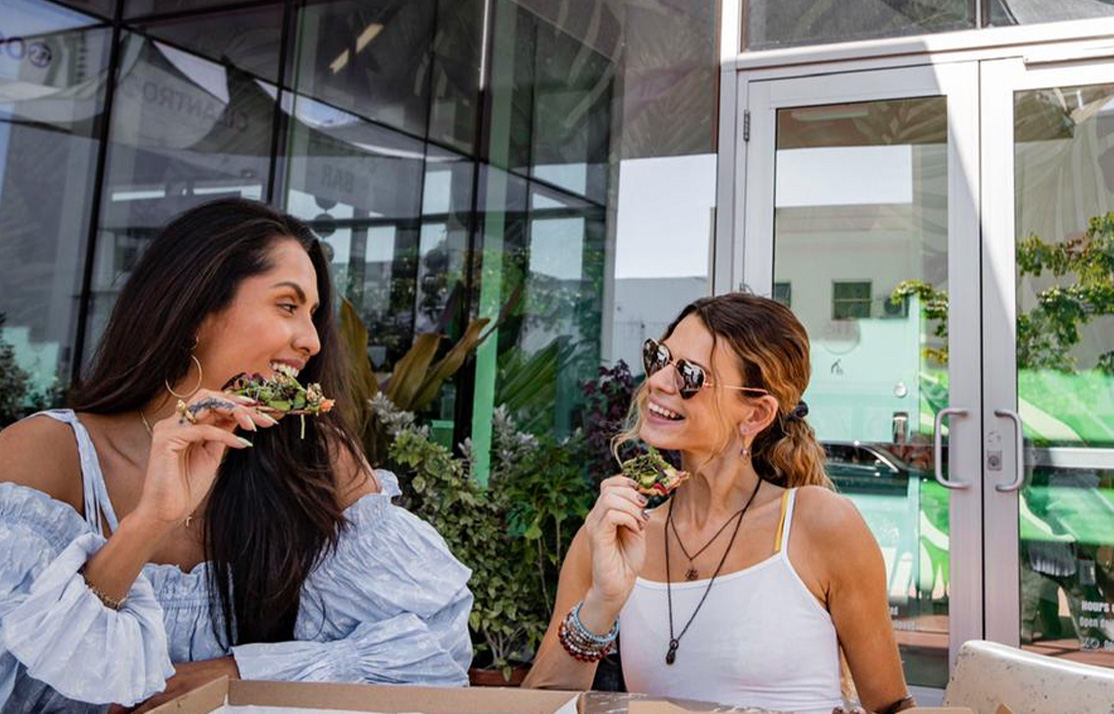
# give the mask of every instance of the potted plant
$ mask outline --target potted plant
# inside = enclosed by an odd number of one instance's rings
[[[475,650],[472,684],[515,685],[521,681],[550,620],[560,565],[571,540],[591,505],[594,489],[583,473],[579,434],[564,441],[522,433],[501,407],[495,413],[491,478],[486,488],[471,477],[470,443],[462,444],[459,456],[431,439],[429,429],[416,423],[413,414],[399,410],[382,393],[369,401],[374,417],[390,438],[389,459],[403,486],[402,505],[432,524],[442,534],[453,554],[474,572],[469,584],[475,597],[470,623]]]

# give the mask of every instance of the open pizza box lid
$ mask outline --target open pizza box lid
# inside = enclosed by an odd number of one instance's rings
[[[422,687],[245,681],[232,681],[222,678],[184,694],[152,710],[151,714],[323,714],[336,711],[375,712],[386,714],[578,714],[579,692],[528,690],[505,688],[460,688],[454,689]]]

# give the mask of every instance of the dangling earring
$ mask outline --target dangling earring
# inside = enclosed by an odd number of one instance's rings
[[[741,449],[739,453],[741,459],[745,461],[751,456],[751,451],[745,444]]]
[[[200,362],[191,350],[190,357],[192,361],[197,367],[199,373],[197,382],[193,389],[187,394],[181,394],[175,391],[171,386],[168,379],[164,379],[164,385],[169,393],[181,400],[187,400],[201,388],[203,377],[202,367]]]

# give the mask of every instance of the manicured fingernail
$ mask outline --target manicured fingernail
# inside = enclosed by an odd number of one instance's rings
[[[639,494],[638,499],[640,504],[644,506],[648,505],[648,499],[645,495]]]
[[[276,425],[279,423],[278,420],[263,412],[259,412],[259,416],[263,417],[265,421],[266,421],[271,425]]]
[[[229,398],[240,403],[245,404],[251,404],[255,403],[255,399],[241,395],[225,393]]]
[[[255,432],[257,431],[257,427],[255,423],[249,419],[244,427],[245,428],[250,431]]]
[[[253,443],[249,440],[243,437],[236,436],[237,440],[246,447],[252,447]]]
[[[642,509],[641,514],[644,521],[649,521],[651,517],[651,511],[648,509]]]

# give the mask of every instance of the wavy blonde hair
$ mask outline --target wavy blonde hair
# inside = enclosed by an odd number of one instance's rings
[[[682,320],[694,314],[713,335],[713,355],[722,343],[728,347],[737,361],[746,386],[764,389],[778,401],[778,414],[769,426],[756,436],[751,446],[751,457],[755,468],[761,477],[788,488],[811,485],[833,488],[824,468],[825,453],[816,440],[814,430],[802,419],[791,416],[809,383],[811,373],[809,340],[806,331],[794,314],[781,303],[746,292],[735,292],[723,295],[698,299],[684,308],[663,334],[662,339],[668,339]],[[628,415],[626,428],[612,440],[612,449],[618,461],[621,446],[638,439],[649,389],[646,379],[635,393]],[[733,392],[739,399],[754,399],[743,392]],[[726,433],[721,450],[726,447],[731,435]],[[712,378],[718,382],[720,376],[713,371]]]

